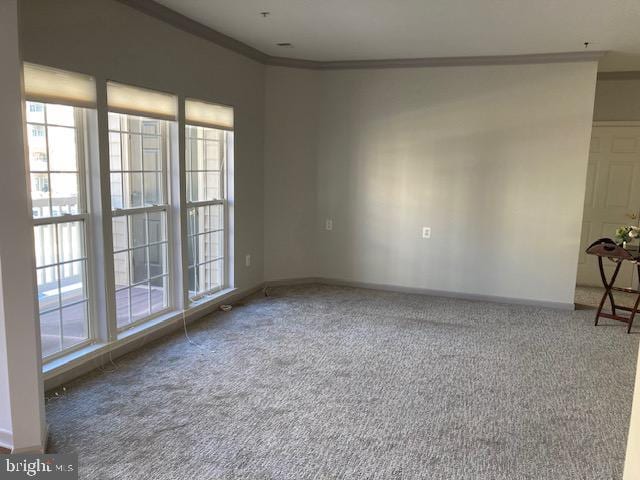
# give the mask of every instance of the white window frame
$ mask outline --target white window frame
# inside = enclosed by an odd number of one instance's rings
[[[64,99],[46,94],[40,96],[25,90],[25,101],[41,104],[65,105],[74,108],[75,121],[78,189],[77,213],[52,215],[51,173],[71,173],[71,169],[62,171],[44,170],[45,163],[34,157],[34,173],[42,174],[42,182],[48,182],[49,196],[44,210],[49,209],[47,217],[38,216],[39,208],[31,212],[34,227],[51,224],[51,233],[42,239],[52,243],[57,236],[66,240],[66,230],[58,231],[59,225],[69,222],[81,222],[84,250],[82,256],[72,260],[60,261],[67,255],[58,248],[55,258],[47,256],[39,268],[47,273],[46,284],[41,286],[43,292],[54,286],[54,269],[43,270],[54,265],[59,287],[69,275],[69,269],[64,269],[64,264],[82,261],[84,266],[84,289],[86,297],[88,339],[42,358],[44,378],[51,378],[66,369],[71,361],[81,363],[158,329],[163,328],[180,319],[181,315],[198,316],[212,303],[229,295],[234,287],[234,252],[233,237],[234,185],[232,176],[234,167],[234,141],[233,122],[227,127],[206,122],[200,125],[186,121],[184,107],[187,99],[179,94],[165,94],[177,100],[176,113],[164,117],[147,110],[109,108],[108,80],[95,81],[88,77],[93,85],[85,85],[86,92],[94,88],[96,95],[92,98],[75,98]],[[109,129],[109,113],[162,120],[162,173],[161,190],[164,197],[161,205],[145,205],[134,196],[135,207],[113,208],[111,191],[111,162],[109,132],[118,132],[121,143],[125,132],[129,138],[137,134],[128,122],[125,128]],[[131,236],[126,247],[127,255],[141,247],[146,248],[147,278],[142,282],[143,269],[134,271],[130,262],[127,289],[146,282],[153,288],[154,279],[163,278],[164,306],[160,306],[154,290],[149,290],[149,301],[158,311],[134,320],[130,314],[126,325],[118,326],[114,253],[125,250],[124,243],[113,235],[115,217],[127,218],[128,237],[132,226],[128,219],[136,214],[162,212],[165,224],[163,241],[155,241],[155,223],[145,216],[146,238],[144,244],[139,242],[138,236]],[[221,251],[222,257],[215,273],[221,284],[190,299],[188,276],[189,256],[187,245],[190,236],[187,227],[189,211],[194,208],[221,205],[223,218],[219,223],[223,230],[213,244],[219,250],[211,250],[204,263],[214,262]],[[187,141],[187,125],[223,131],[220,140],[221,163],[220,168],[221,199],[191,201],[186,198],[186,178],[185,145]],[[42,302],[43,313],[63,309],[62,304],[36,301],[38,313]],[[153,244],[161,244],[166,263],[161,273]],[[70,302],[65,307],[83,302],[64,294],[54,293]],[[38,150],[48,148],[49,138],[45,129],[46,141],[37,139]],[[143,163],[138,170],[114,170],[122,172],[145,173],[145,168],[154,168]],[[47,128],[47,121],[32,122],[25,119],[25,124]],[[134,188],[144,188],[145,177]],[[70,202],[58,202],[69,211]],[[124,287],[124,277],[118,279],[118,286]],[[39,110],[35,107],[28,112],[30,117]],[[31,157],[27,161],[31,179]],[[64,335],[64,325],[60,332],[52,332]],[[76,276],[71,283],[77,284]]]
[[[166,244],[167,257],[166,262],[167,273],[153,278],[149,277],[144,282],[131,283],[131,258],[129,262],[129,280],[127,288],[129,292],[129,318],[130,322],[122,326],[117,326],[117,292],[125,289],[117,290],[115,282],[109,286],[113,305],[113,323],[116,336],[171,312],[175,307],[174,291],[173,247],[173,233],[171,213],[172,202],[169,185],[171,181],[170,155],[171,149],[168,120],[153,118],[138,114],[125,114],[115,111],[107,111],[107,115],[115,114],[120,116],[120,121],[126,118],[127,124],[131,117],[162,121],[160,138],[164,139],[162,143],[162,163],[163,167],[161,184],[164,204],[159,205],[128,207],[124,207],[124,181],[123,185],[123,201],[122,208],[113,208],[111,198],[107,214],[112,225],[114,218],[123,217],[127,218],[127,226],[129,222],[128,218],[138,214],[160,212],[165,212],[166,238],[161,244]],[[141,318],[133,321],[131,307],[131,288],[161,277],[166,277],[166,305],[163,309]],[[126,250],[116,250],[114,246],[108,254],[109,258],[105,261],[111,262],[112,269],[115,264],[114,256],[119,252],[127,251],[131,252],[137,248],[148,247],[153,244],[148,242],[148,223],[145,223],[147,241],[144,245],[133,247],[129,239]],[[144,136],[143,132],[134,132],[130,129],[123,130],[121,124],[118,130],[111,129],[107,124],[107,139],[111,133],[119,133],[121,143],[124,133],[130,141],[132,135]],[[109,175],[114,172],[127,173],[140,173],[142,178],[142,191],[144,196],[144,170],[111,170],[110,159],[110,140],[107,148],[109,152]],[[131,147],[129,143],[128,147],[130,152]],[[126,234],[129,238],[129,230]]]
[[[228,177],[227,163],[230,153],[229,149],[233,147],[233,132],[213,127],[206,127],[193,124],[185,123],[185,132],[183,141],[185,142],[185,167],[183,173],[185,177],[185,205],[184,210],[186,217],[187,227],[184,234],[187,242],[187,247],[184,252],[185,260],[183,264],[187,270],[186,275],[187,280],[184,286],[184,293],[189,305],[202,303],[207,297],[225,289],[229,287],[229,242],[229,238]],[[221,205],[223,214],[222,239],[223,239],[222,258],[222,284],[216,288],[198,292],[191,297],[189,285],[190,280],[189,273],[189,251],[188,242],[194,237],[199,236],[189,234],[190,211],[197,207]],[[186,146],[190,139],[188,133],[189,127],[198,128],[205,128],[222,131],[223,139],[220,143],[220,163],[221,199],[193,201],[188,198],[188,175],[194,172],[209,172],[213,170],[187,170]],[[195,268],[208,263],[212,263],[217,260],[199,263],[196,258]]]
[[[74,126],[47,123],[47,104],[56,105],[63,105],[50,102],[38,102],[26,100],[26,104],[40,103],[44,105],[43,112],[44,122],[25,121],[28,128],[35,125],[45,129],[45,137],[48,165],[50,158],[48,127],[55,127],[74,128],[76,141],[76,152],[78,183],[78,207],[79,213],[73,214],[51,215],[53,208],[51,194],[51,173],[69,173],[52,170],[48,167],[46,172],[49,186],[49,217],[34,217],[32,212],[33,227],[48,225],[54,226],[56,241],[56,249],[59,249],[58,234],[58,225],[66,223],[83,222],[84,256],[73,260],[37,267],[35,271],[54,266],[58,267],[58,277],[60,277],[59,266],[80,261],[85,261],[85,277],[84,281],[87,297],[87,328],[88,338],[84,341],[46,356],[42,355],[42,363],[52,361],[84,348],[96,342],[97,324],[94,279],[93,252],[91,230],[91,205],[88,194],[87,158],[87,149],[86,113],[84,109],[71,105],[66,105],[74,109]],[[28,189],[31,198],[31,174],[44,172],[32,171],[30,167],[30,156],[27,156],[27,166],[29,173]],[[83,300],[63,306],[61,302],[58,307],[43,313],[65,308],[80,303],[85,303]],[[60,318],[60,338],[64,338],[63,322]],[[41,315],[38,301],[36,305],[39,319]]]

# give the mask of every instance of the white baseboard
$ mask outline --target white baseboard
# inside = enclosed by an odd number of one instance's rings
[[[35,445],[35,446],[16,448],[12,449],[11,453],[14,454],[43,454],[45,453],[45,449],[43,445]]]
[[[411,287],[355,281],[321,277],[306,277],[304,278],[282,279],[265,282],[265,285],[270,287],[316,283],[328,285],[353,287],[395,292],[419,294],[433,296],[494,303],[509,304],[532,306],[556,309],[561,310],[574,310],[576,305],[572,302],[568,303],[519,298],[457,292]]]
[[[13,436],[11,431],[4,429],[0,429],[0,447],[5,448],[10,450],[12,454],[44,454],[46,450],[48,438],[48,427],[45,426],[42,433],[41,439],[41,443],[37,445],[15,448],[13,444]]]
[[[308,284],[318,283],[322,283],[322,279],[315,277],[302,277],[298,278],[289,278],[273,280],[268,281],[264,282],[266,287],[288,286]]]

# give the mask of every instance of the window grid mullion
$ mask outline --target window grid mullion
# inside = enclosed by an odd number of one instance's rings
[[[53,227],[55,231],[56,251],[57,276],[58,298],[58,320],[60,329],[59,338],[59,343],[60,351],[64,350],[63,349],[63,345],[64,331],[62,317],[62,308],[63,304],[61,279],[62,277],[61,266],[59,262],[60,258],[60,246],[59,241],[58,230],[57,225]]]
[[[53,204],[52,193],[51,170],[51,157],[49,147],[49,132],[47,124],[47,108],[44,104],[43,111],[43,116],[45,124],[43,128],[45,135],[45,149],[47,153],[47,177],[48,187],[47,192],[49,208],[49,217],[53,216]]]
[[[150,315],[151,313],[151,275],[150,262],[149,231],[149,221],[148,212],[145,215],[145,234],[146,238],[145,243],[145,251],[146,269],[147,289],[147,293],[148,309]]]
[[[127,215],[127,242],[129,249],[127,257],[129,262],[128,277],[128,316],[129,324],[133,323],[132,306],[132,288],[134,267],[133,260],[133,252],[131,248],[132,244],[130,225],[131,217]]]
[[[62,266],[74,263],[88,260],[88,257],[84,256],[85,257],[81,257],[75,258],[71,260],[66,260],[61,262],[57,262],[48,264],[41,265],[36,267],[36,270],[39,270],[53,267],[57,265],[61,265]]]
[[[144,145],[143,147],[144,140],[144,136],[141,135],[139,141],[140,164],[141,168],[141,173],[138,174],[141,176],[141,203],[142,207],[146,207],[146,194],[145,185],[144,162]]]
[[[131,283],[129,286],[118,289],[115,291],[123,291],[128,289],[129,288],[136,287],[144,284],[151,280],[156,280],[160,278],[166,277],[168,276],[167,272],[162,274],[154,276],[149,279],[145,279],[140,281]]]
[[[116,250],[113,251],[114,255],[117,254],[130,251],[137,250],[144,248],[148,246],[154,246],[167,244],[169,242],[166,240],[158,240],[160,241],[150,242],[143,245],[139,245],[131,248],[127,248]]]
[[[203,182],[204,188],[202,193],[201,191],[201,198],[206,199],[208,198],[208,183],[207,168],[207,164],[206,145],[204,141],[199,142],[202,155],[202,164],[203,172],[199,174],[203,176]]]
[[[215,263],[216,262],[224,259],[224,256],[219,256],[221,257],[216,257],[212,259],[207,260],[202,262],[197,263],[196,267],[197,266],[206,265],[211,263]]]
[[[188,209],[209,206],[218,205],[222,205],[226,202],[225,201],[224,199],[216,199],[212,200],[208,200],[192,202],[187,202],[187,205],[186,205]]]
[[[74,129],[73,129],[77,155],[76,156],[76,170],[77,168],[76,182],[79,196],[78,203],[78,213],[84,213],[88,212],[89,208],[88,196],[86,187],[87,187],[86,163],[84,143],[84,140],[79,133],[84,130],[84,116],[80,110],[74,108]]]
[[[163,172],[160,170],[148,170],[132,169],[128,169],[126,170],[113,170],[110,172],[115,173],[137,173],[141,174],[146,173],[153,173],[160,174]],[[64,173],[66,172],[61,172]]]
[[[33,219],[34,226],[48,225],[52,225],[68,223],[81,222],[86,222],[88,219],[88,213],[83,213],[81,214],[66,214],[58,216],[52,217],[41,217]]]
[[[118,131],[119,153],[119,159],[120,169],[119,167],[120,172],[124,172],[124,157],[123,136],[122,132]],[[123,196],[123,203],[124,201],[124,193],[123,189],[124,183],[122,178],[121,179],[121,189]],[[122,121],[122,119],[119,120]]]
[[[71,302],[65,305],[65,308],[75,306],[83,303],[87,303],[88,299],[84,298],[83,299]],[[62,311],[62,307],[53,307],[53,308],[42,310],[40,313],[40,315],[51,313],[55,311]]]
[[[212,233],[217,233],[222,232],[225,230],[222,228],[218,229],[212,230],[204,230],[201,232],[194,233],[192,234],[188,234],[188,237],[195,237],[204,235]]]
[[[160,212],[158,211],[166,212],[169,205],[163,204],[161,205],[155,205],[144,207],[138,207],[126,209],[119,208],[111,211],[111,217],[128,216],[149,212]]]

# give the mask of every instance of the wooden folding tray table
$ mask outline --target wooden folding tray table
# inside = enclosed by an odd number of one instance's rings
[[[586,253],[598,256],[598,264],[601,278],[605,291],[600,302],[596,313],[595,324],[597,327],[599,318],[608,318],[628,324],[627,333],[630,333],[634,318],[638,310],[640,303],[640,291],[632,288],[627,288],[615,287],[615,282],[623,262],[628,261],[635,263],[638,270],[638,278],[640,278],[640,251],[637,249],[625,248],[615,243],[612,239],[606,238],[602,238],[593,243],[587,248]],[[617,291],[637,295],[633,308],[616,304],[612,292]],[[606,258],[615,263],[616,265],[609,281],[607,281],[603,265],[603,258]],[[609,299],[611,306],[611,313],[603,312],[603,308],[607,298]],[[624,315],[619,315],[618,311],[630,312],[628,316]]]

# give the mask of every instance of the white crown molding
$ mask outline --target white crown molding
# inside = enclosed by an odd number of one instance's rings
[[[182,30],[210,41],[265,65],[324,70],[429,67],[528,64],[597,61],[607,52],[604,51],[588,51],[511,55],[505,55],[454,57],[437,57],[370,60],[320,61],[271,56],[253,47],[204,25],[152,0],[116,0]]]
[[[613,71],[611,72],[599,72],[597,77],[599,81],[618,80],[640,80],[640,71]]]
[[[318,69],[325,70],[399,68],[426,67],[469,66],[528,64],[597,61],[607,52],[601,51],[595,51],[581,52],[568,52],[541,54],[504,55],[455,57],[431,57],[398,59],[330,61],[322,62],[276,57],[269,57],[267,64],[292,67]]]
[[[640,127],[640,121],[631,120],[627,121],[607,121],[603,120],[601,121],[594,121],[593,124],[594,127]]]
[[[268,55],[242,42],[206,26],[152,0],[116,0],[126,5],[167,23],[177,28],[212,42],[218,45],[241,54],[260,63],[265,63]]]

